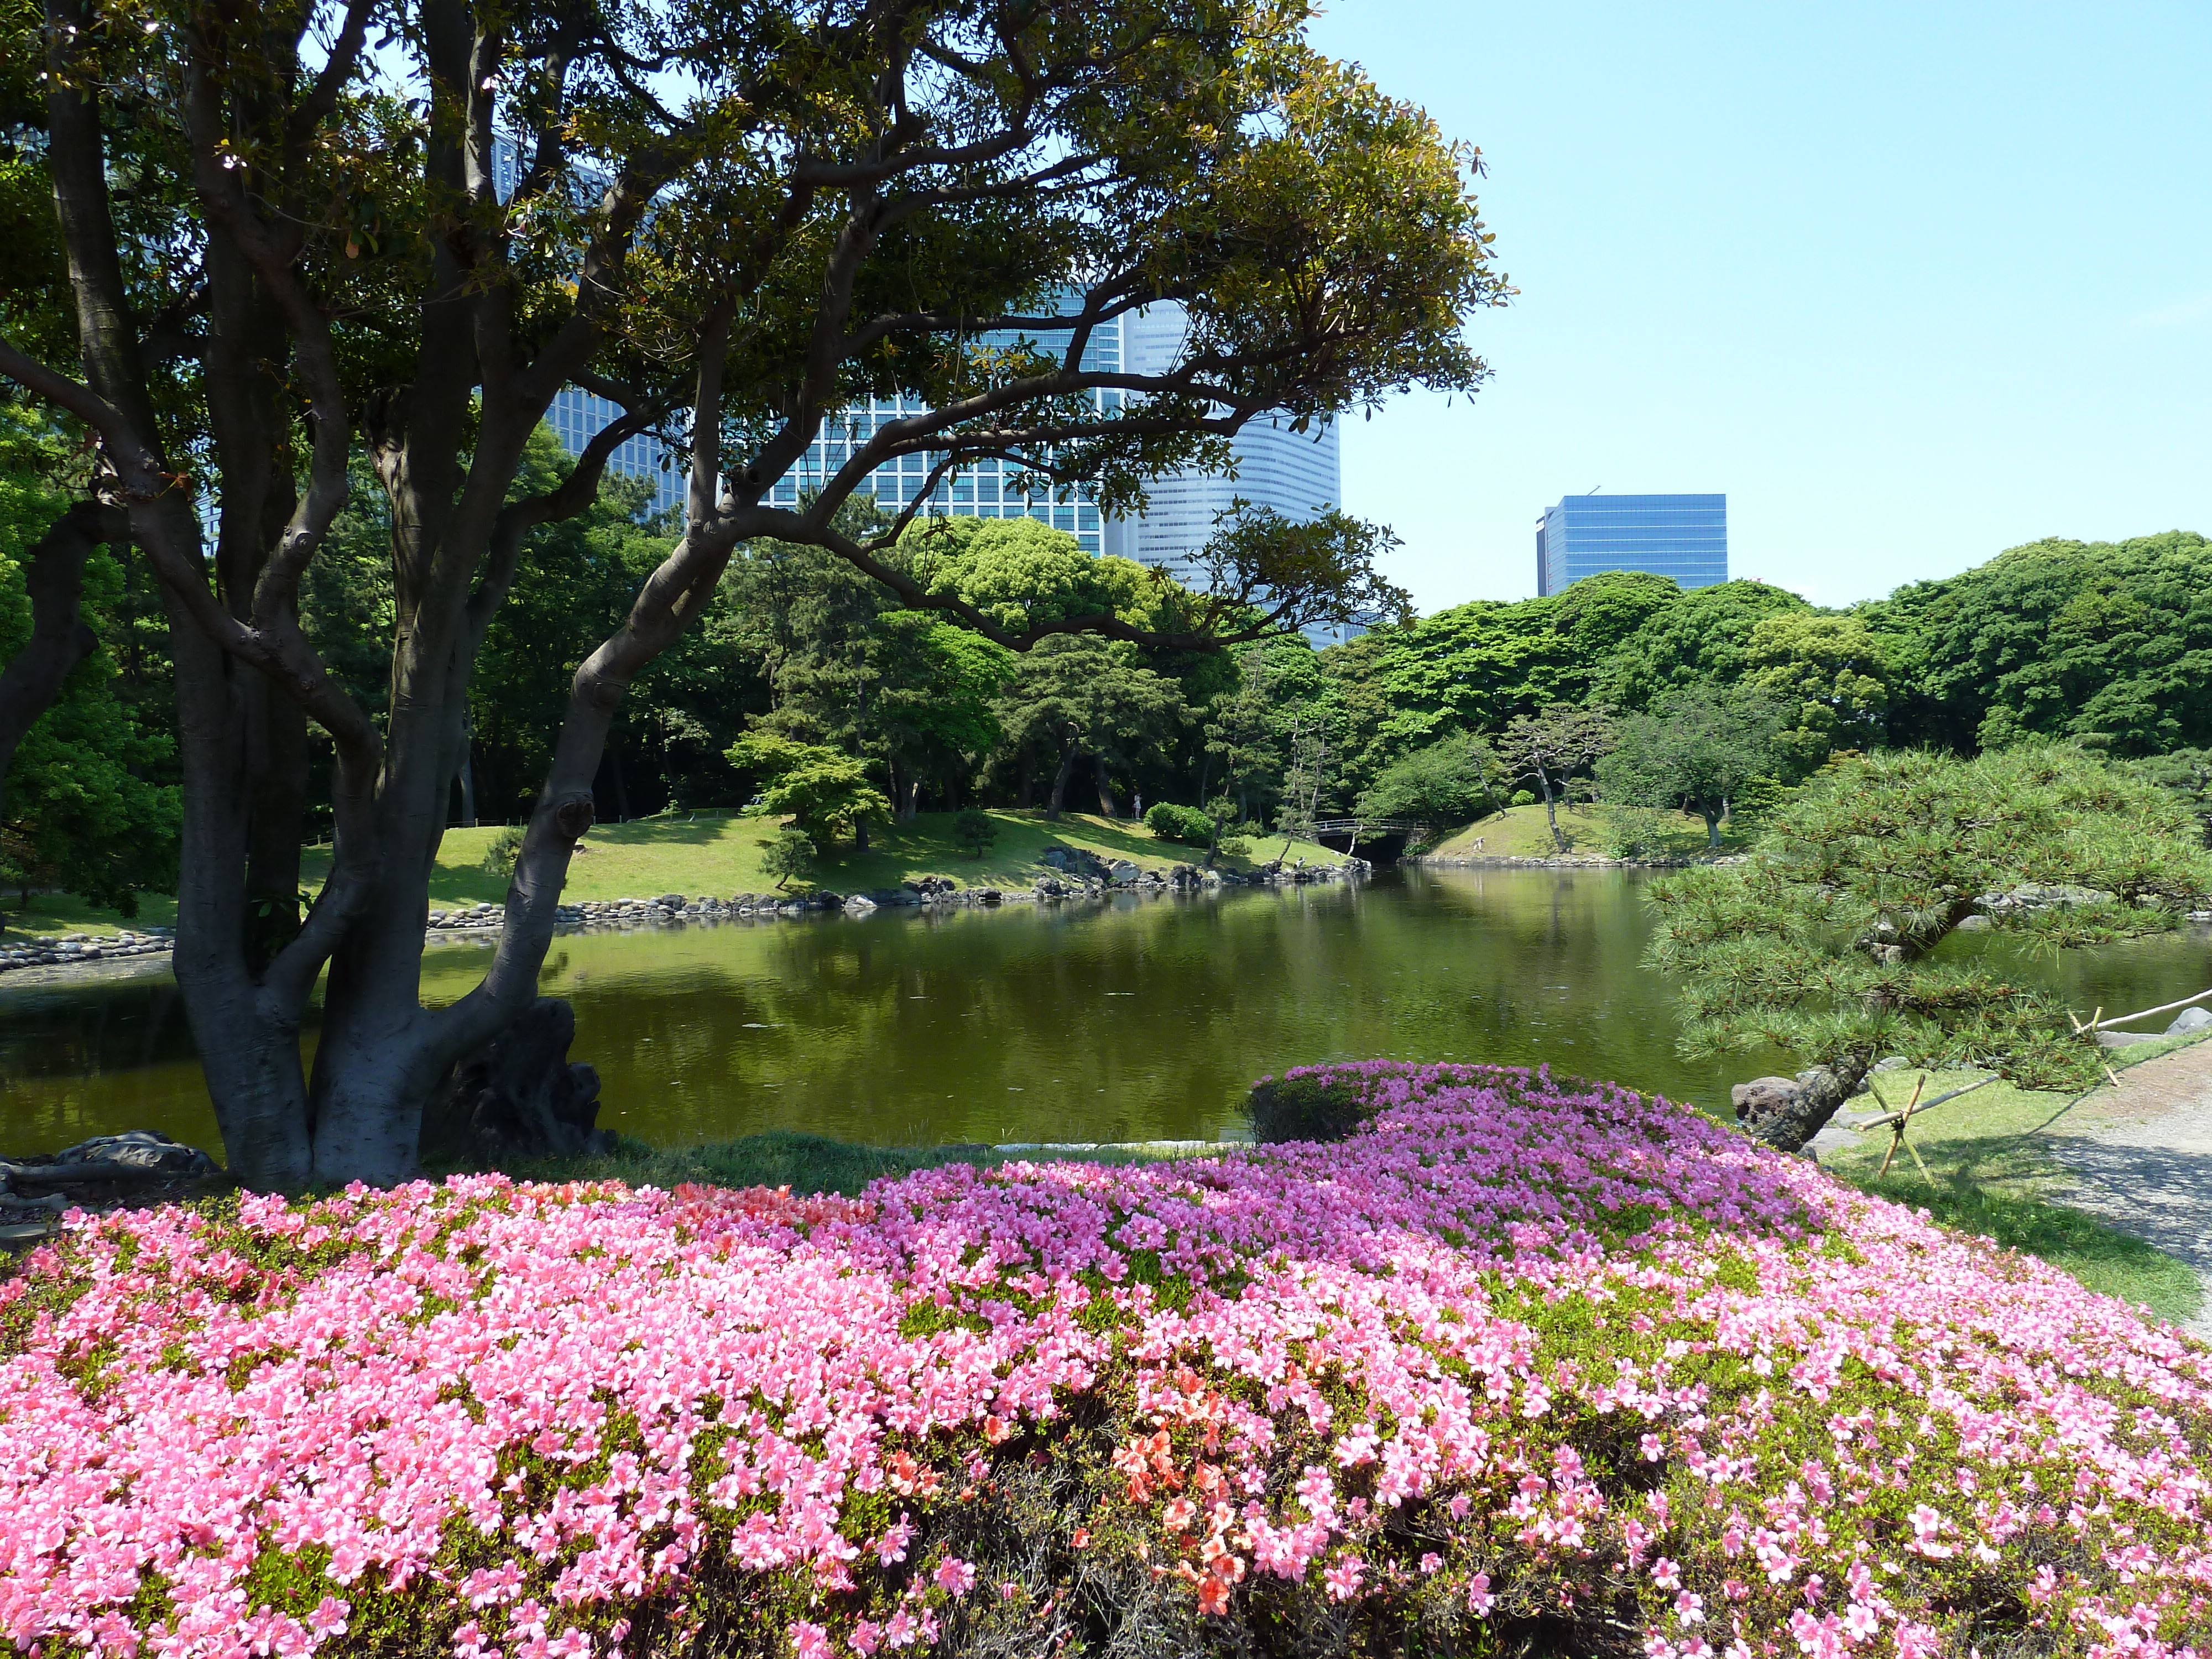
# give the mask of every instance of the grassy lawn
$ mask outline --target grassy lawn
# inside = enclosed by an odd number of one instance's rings
[[[1053,872],[1040,855],[1050,847],[1073,848],[1158,870],[1201,860],[1204,849],[1157,839],[1139,824],[1073,813],[1052,824],[1037,812],[1004,809],[989,812],[1000,830],[994,845],[978,860],[954,843],[951,813],[921,813],[914,821],[873,832],[870,853],[861,856],[842,843],[817,862],[816,884],[842,894],[890,888],[927,874],[952,878],[962,886],[1029,886],[1036,877]],[[703,811],[595,827],[580,846],[564,893],[570,899],[612,899],[679,892],[692,896],[769,891],[775,884],[761,871],[760,851],[780,826],[776,819]],[[43,934],[174,926],[176,901],[167,895],[141,895],[139,915],[132,920],[64,895],[33,895],[27,912],[9,904],[0,911],[0,924],[9,932]],[[483,860],[499,828],[447,830],[430,885],[432,908],[503,900],[507,880],[483,868]],[[326,846],[305,848],[301,878],[310,890],[319,888],[331,867],[331,849]],[[1245,872],[1283,852],[1281,838],[1253,841],[1250,857],[1223,860],[1221,867]],[[1341,855],[1316,844],[1294,841],[1287,855],[1311,865],[1337,862]]]
[[[27,909],[14,896],[0,908],[0,927],[11,933],[58,935],[75,932],[108,933],[118,929],[173,927],[175,921],[176,902],[172,895],[140,894],[137,915],[126,919],[115,911],[65,894],[33,894]]]
[[[1870,1194],[1930,1212],[1937,1221],[2037,1255],[2097,1291],[2150,1309],[2163,1318],[2182,1320],[2198,1311],[2203,1289],[2188,1266],[2094,1217],[2051,1200],[2050,1194],[2064,1189],[2066,1176],[2038,1137],[2075,1098],[2062,1093],[2027,1091],[2000,1082],[1913,1121],[1907,1143],[1918,1148],[1927,1175],[1901,1150],[1886,1176],[1877,1172],[1891,1137],[1886,1130],[1871,1132],[1823,1164],[1831,1173]],[[1881,1101],[1898,1108],[1910,1100],[1921,1073],[1899,1069],[1876,1079]],[[2196,1040],[2185,1037],[2118,1052],[2112,1058],[2118,1069]],[[1978,1073],[1926,1073],[1925,1099],[1974,1079]],[[1875,1100],[1862,1097],[1850,1103],[1852,1110],[1875,1107]]]
[[[1200,861],[1203,849],[1157,839],[1140,825],[1073,813],[1052,824],[1035,812],[998,809],[988,815],[999,824],[998,839],[980,859],[966,854],[952,839],[953,814],[924,812],[909,823],[873,831],[866,855],[840,843],[816,864],[816,884],[839,893],[887,889],[927,874],[951,878],[962,886],[1028,886],[1036,877],[1053,872],[1040,856],[1050,847],[1074,848],[1158,869]],[[761,870],[761,850],[781,826],[777,819],[701,811],[595,827],[580,846],[564,892],[569,899],[611,899],[677,892],[692,896],[769,891],[775,884]],[[489,827],[447,831],[429,890],[433,907],[502,900],[507,881],[483,868],[484,852],[501,830]],[[317,885],[328,870],[329,848],[310,848],[302,878]],[[1310,863],[1337,861],[1338,854],[1300,842],[1289,853]],[[1273,837],[1253,844],[1253,855],[1261,860],[1275,857],[1285,843]],[[1224,861],[1225,867],[1249,870],[1255,858]]]
[[[1489,857],[1549,857],[1556,855],[1544,805],[1540,802],[1497,812],[1458,830],[1431,848],[1422,848],[1423,855],[1443,858]],[[1599,810],[1585,805],[1562,805],[1558,819],[1572,855],[1604,855],[1607,851],[1607,823]],[[1704,821],[1690,814],[1673,814],[1673,825],[1663,839],[1667,852],[1672,856],[1693,856],[1709,851]],[[1749,843],[1725,825],[1721,835],[1723,852],[1736,852]]]

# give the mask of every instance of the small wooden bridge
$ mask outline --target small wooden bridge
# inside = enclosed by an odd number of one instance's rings
[[[1389,858],[1409,843],[1427,837],[1431,827],[1420,821],[1398,818],[1338,817],[1316,820],[1310,826],[1312,839],[1328,846],[1342,845],[1349,853],[1370,844]]]

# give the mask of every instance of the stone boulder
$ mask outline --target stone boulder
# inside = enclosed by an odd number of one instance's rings
[[[54,1154],[0,1162],[0,1188],[28,1194],[64,1187],[98,1184],[137,1186],[204,1179],[217,1174],[217,1165],[205,1152],[149,1131],[134,1131],[85,1140]]]
[[[2212,1024],[2212,1012],[2199,1005],[2185,1010],[2167,1027],[2166,1035],[2177,1035],[2199,1030]]]
[[[574,1012],[563,999],[541,998],[481,1050],[454,1066],[425,1115],[422,1148],[426,1156],[459,1156],[485,1164],[611,1152],[615,1143],[613,1133],[596,1127],[601,1081],[592,1066],[567,1060],[574,1034]]]
[[[1732,1086],[1730,1095],[1737,1120],[1748,1127],[1796,1103],[1800,1085],[1795,1079],[1768,1075]]]

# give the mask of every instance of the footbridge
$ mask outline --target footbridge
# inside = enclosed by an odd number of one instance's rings
[[[1427,838],[1431,827],[1420,821],[1400,818],[1339,817],[1316,820],[1311,826],[1311,838],[1335,850],[1364,855],[1375,861],[1388,861],[1397,858],[1407,844]]]

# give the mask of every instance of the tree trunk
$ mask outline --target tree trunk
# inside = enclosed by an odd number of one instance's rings
[[[899,810],[902,821],[913,822],[918,812],[919,778],[909,776],[903,783],[903,801]]]
[[[864,815],[856,817],[854,821],[854,849],[857,854],[866,854],[870,850],[869,829],[867,818]]]
[[[1106,761],[1102,753],[1095,757],[1096,783],[1102,814],[1109,820],[1118,819],[1117,804],[1109,777]]]
[[[1823,1128],[1844,1101],[1855,1094],[1872,1067],[1870,1055],[1852,1055],[1808,1073],[1810,1081],[1802,1083],[1792,1103],[1750,1126],[1755,1139],[1784,1152],[1798,1152]]]
[[[1065,793],[1079,757],[1079,750],[1072,744],[1063,751],[1048,793],[1045,814],[1046,819],[1057,822],[1061,818]]]
[[[616,799],[617,819],[617,823],[629,821],[630,815],[629,800],[618,746],[610,744],[606,750]]]
[[[477,817],[473,758],[473,744],[471,740],[466,746],[458,776],[460,792],[460,827],[477,828]]]
[[[81,618],[83,563],[102,542],[123,540],[129,533],[124,510],[92,501],[74,503],[31,549],[24,574],[32,610],[32,633],[0,673],[0,787],[3,785],[15,749],[25,732],[56,701],[69,674],[97,647],[97,638]]]
[[[1564,854],[1568,849],[1566,842],[1559,826],[1554,795],[1546,769],[1540,765],[1534,770],[1543,794],[1551,833],[1558,853]]]
[[[1717,851],[1720,848],[1719,825],[1721,814],[1708,807],[1701,811],[1708,830],[1709,849]]]

